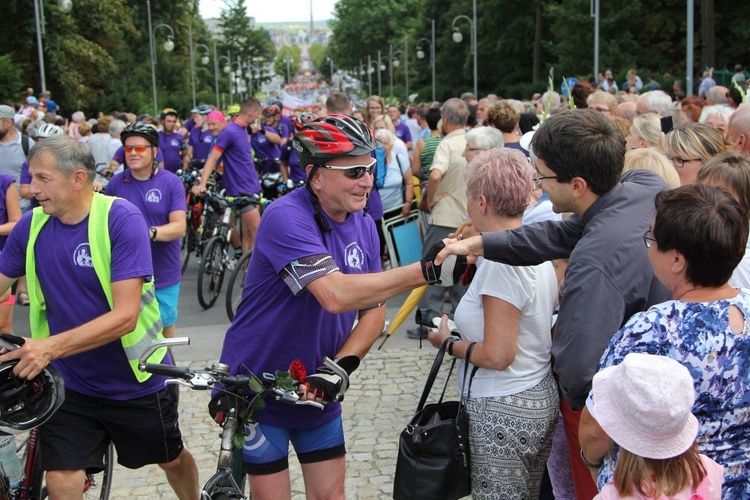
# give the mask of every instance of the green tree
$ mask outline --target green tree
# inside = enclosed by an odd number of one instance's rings
[[[14,102],[21,94],[24,83],[23,76],[23,71],[20,65],[14,61],[11,55],[2,55],[0,58],[0,105],[9,102]]]

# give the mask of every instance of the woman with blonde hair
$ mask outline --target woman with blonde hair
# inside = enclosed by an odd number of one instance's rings
[[[394,125],[389,116],[384,114],[375,117],[372,122],[371,127],[373,133],[377,133],[378,130],[388,130],[394,136],[393,149],[394,154],[406,156],[407,160],[409,159],[408,149],[404,141],[398,138]]]
[[[374,130],[374,121],[376,117],[384,115],[385,111],[385,106],[381,97],[377,95],[372,95],[366,100],[366,105],[362,111],[363,111],[365,122],[370,128]]]
[[[641,148],[648,148],[660,145],[664,137],[664,133],[662,132],[660,116],[654,113],[648,113],[634,117],[628,136],[626,138],[626,150],[631,150]]]
[[[681,185],[696,183],[699,170],[712,158],[728,149],[728,144],[723,136],[716,130],[708,125],[697,123],[688,123],[674,129],[667,134],[664,140],[663,149],[675,168],[680,179]]]
[[[680,186],[680,179],[675,169],[672,164],[663,153],[654,148],[650,147],[649,148],[633,149],[626,152],[623,173],[630,170],[641,169],[651,170],[659,175],[667,184],[671,190]]]

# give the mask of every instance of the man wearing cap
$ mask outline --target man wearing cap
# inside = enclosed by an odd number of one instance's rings
[[[247,425],[243,456],[254,498],[292,498],[287,460],[290,441],[301,464],[308,498],[344,498],[345,448],[340,402],[332,400],[345,381],[327,368],[319,368],[327,355],[348,373],[353,372],[383,329],[386,299],[426,283],[431,264],[429,260],[380,273],[379,241],[373,220],[364,211],[373,182],[372,170],[375,162],[370,153],[381,145],[362,121],[346,115],[330,115],[306,124],[293,140],[293,147],[307,173],[306,188],[295,190],[271,204],[262,217],[242,299],[234,320],[226,334],[220,360],[240,374],[286,371],[294,359],[305,366],[308,375],[297,375],[306,390],[305,398],[326,404],[324,410],[302,405],[291,405],[268,401],[256,422]],[[446,283],[457,278],[455,262],[436,271]],[[225,407],[219,394],[210,407],[213,414]]]
[[[0,174],[10,175],[16,180],[17,188],[20,189],[21,170],[27,156],[27,152],[35,142],[27,136],[23,136],[14,126],[14,121],[15,111],[10,107],[6,105],[0,105]],[[29,204],[28,200],[21,200],[21,207],[23,211],[29,210]]]
[[[50,363],[61,373],[65,382],[65,402],[40,429],[42,463],[46,471],[46,483],[51,498],[81,498],[87,468],[102,468],[104,451],[111,441],[115,444],[119,463],[131,469],[158,463],[179,499],[199,499],[198,470],[192,455],[184,448],[178,424],[176,390],[163,384],[167,378],[138,371],[138,358],[161,337],[162,325],[153,289],[153,273],[146,222],[138,209],[128,201],[93,193],[94,161],[88,146],[66,136],[49,137],[33,147],[29,156],[30,190],[42,206],[24,215],[14,228],[0,256],[0,292],[8,288],[19,275],[27,274],[31,301],[29,318],[32,335],[18,349],[0,354],[0,362],[19,360],[13,371],[21,378],[31,378]],[[148,361],[172,363],[166,349],[157,350]]]
[[[153,262],[155,290],[164,329],[162,334],[166,337],[174,337],[181,278],[180,239],[185,235],[186,225],[186,202],[183,184],[177,176],[166,170],[159,168],[155,158],[161,139],[151,125],[137,122],[126,127],[121,134],[127,169],[113,177],[106,187],[105,194],[124,198],[138,207],[146,220],[151,242],[151,253]]]
[[[257,121],[250,123],[251,144],[256,162],[256,167],[261,174],[280,172],[280,160],[281,148],[285,146],[289,134],[285,127],[279,123],[280,111],[276,105],[269,105],[262,111],[264,123]]]
[[[183,157],[183,170],[187,169],[188,165],[193,161],[197,164],[204,163],[208,157],[213,143],[213,136],[206,119],[207,115],[213,111],[212,107],[208,105],[200,105],[192,110],[192,119],[194,122],[193,126],[189,133],[186,151]]]

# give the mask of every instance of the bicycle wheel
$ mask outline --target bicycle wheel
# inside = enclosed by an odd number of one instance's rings
[[[214,305],[220,293],[225,271],[224,262],[225,247],[227,244],[222,237],[216,236],[210,240],[207,244],[204,252],[197,284],[199,302],[204,309],[209,309]]]
[[[83,500],[108,500],[112,485],[112,481],[114,461],[114,445],[110,443],[103,458],[104,464],[104,470],[93,474],[89,473],[86,474],[86,480],[84,485]],[[44,500],[50,498],[45,484],[41,491],[40,500]]]
[[[230,321],[233,320],[242,296],[249,260],[252,254],[252,249],[243,254],[241,258],[236,262],[235,267],[231,274],[228,284],[226,296],[226,311]]]

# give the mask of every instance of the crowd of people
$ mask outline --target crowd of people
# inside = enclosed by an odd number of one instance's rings
[[[338,391],[345,381],[322,363],[328,356],[351,375],[385,328],[385,300],[428,283],[419,306],[453,314],[459,336],[449,330],[446,315],[437,329],[411,328],[406,335],[447,349],[462,365],[472,343],[471,364],[477,368],[466,388],[473,498],[537,498],[547,469],[556,498],[689,498],[742,498],[750,496],[747,347],[750,324],[750,255],[746,254],[750,213],[750,105],[743,103],[743,79],[730,89],[702,79],[700,96],[676,99],[633,72],[619,88],[608,70],[595,82],[577,82],[562,95],[551,89],[524,101],[469,94],[418,106],[387,105],[380,96],[368,96],[357,109],[345,93],[331,92],[324,109],[298,110],[286,118],[281,102],[250,97],[225,112],[203,103],[185,117],[168,107],[157,118],[115,112],[90,122],[78,111],[65,120],[50,95],[25,94],[22,106],[0,106],[0,291],[0,323],[11,329],[13,300],[30,306],[32,338],[17,350],[0,354],[0,361],[19,360],[14,373],[28,378],[51,364],[62,373],[70,398],[40,429],[51,496],[74,497],[85,469],[100,468],[104,448],[112,440],[123,466],[159,463],[179,498],[198,498],[197,467],[181,441],[174,390],[163,388],[164,378],[137,373],[132,361],[152,343],[175,332],[180,284],[179,240],[185,235],[185,186],[174,173],[186,168],[201,172],[192,192],[199,197],[217,171],[228,196],[260,193],[262,175],[272,173],[305,186],[279,198],[262,215],[252,204],[239,212],[243,235],[233,242],[239,254],[253,248],[241,302],[224,339],[221,360],[238,374],[284,371],[296,360],[308,368],[300,386],[303,398],[326,404],[325,411],[271,402],[246,428],[243,456],[254,498],[290,498],[289,443],[295,447],[310,498],[343,498],[346,448]],[[385,245],[384,222],[417,212],[427,220],[421,261],[400,267]],[[219,392],[210,403],[218,420],[227,397]],[[113,368],[102,378],[102,362]],[[171,360],[163,350],[154,359]]]

